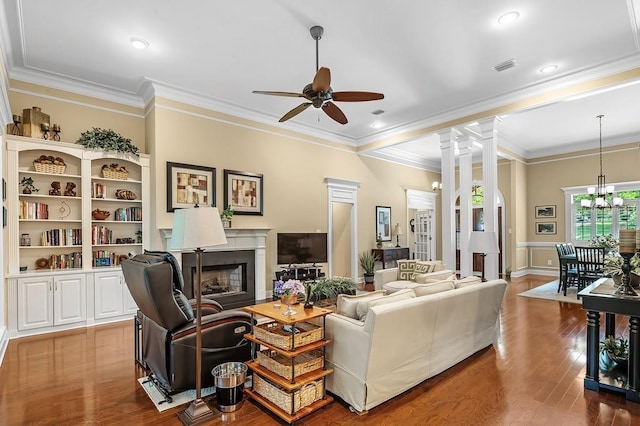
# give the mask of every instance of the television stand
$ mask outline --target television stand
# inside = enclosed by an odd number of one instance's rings
[[[322,271],[321,267],[314,265],[305,266],[301,266],[289,265],[288,267],[280,271],[276,271],[276,279],[285,281],[290,279],[294,279],[302,281],[313,280],[325,277],[325,275]]]

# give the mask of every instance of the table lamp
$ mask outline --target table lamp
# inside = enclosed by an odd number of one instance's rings
[[[182,423],[186,425],[199,424],[212,418],[214,413],[201,396],[202,342],[201,307],[201,284],[203,247],[222,245],[227,243],[225,234],[218,209],[213,207],[200,207],[196,204],[194,208],[179,209],[174,212],[173,228],[170,248],[176,250],[195,250],[197,262],[195,283],[196,309],[196,397],[186,409],[177,414]]]
[[[396,246],[397,248],[401,247],[399,243],[399,236],[402,235],[403,235],[402,229],[399,223],[397,223],[394,227],[394,232],[396,236],[397,245]]]
[[[482,282],[486,282],[485,275],[485,258],[488,253],[500,253],[497,240],[497,233],[495,232],[472,231],[470,236],[469,245],[469,252],[474,253],[480,253],[482,257],[482,263],[481,278]]]

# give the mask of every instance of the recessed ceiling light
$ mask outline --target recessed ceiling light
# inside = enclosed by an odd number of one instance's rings
[[[384,125],[385,124],[379,121],[377,121],[371,124],[371,126],[372,128],[377,129],[382,128]]]
[[[555,65],[548,65],[543,67],[538,71],[543,74],[548,74],[553,72],[557,70],[559,66]]]
[[[498,23],[503,25],[507,25],[512,23],[516,21],[519,17],[519,13],[515,11],[505,13],[498,18]]]
[[[133,47],[141,50],[146,48],[150,45],[149,44],[146,40],[140,38],[134,37],[130,37],[129,40],[132,46]]]

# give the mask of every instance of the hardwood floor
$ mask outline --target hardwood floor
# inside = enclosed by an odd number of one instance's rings
[[[341,400],[299,421],[299,425],[521,425],[640,425],[640,404],[629,402],[614,393],[584,391],[586,317],[581,305],[516,296],[521,292],[549,281],[550,277],[529,276],[512,280],[505,296],[501,318],[501,333],[497,346],[483,350],[456,366],[360,416],[351,413]],[[176,414],[182,407],[159,413],[135,379],[145,374],[133,361],[133,321],[110,325],[11,340],[0,373],[0,425],[77,425],[81,424],[180,425]],[[252,402],[246,401],[240,410],[215,419],[211,424],[278,425],[280,421]],[[628,335],[627,318],[618,318],[617,333]]]

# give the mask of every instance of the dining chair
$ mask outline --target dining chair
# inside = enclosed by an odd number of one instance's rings
[[[578,279],[578,291],[582,290],[585,287],[603,276],[603,272],[605,252],[604,247],[575,247]]]
[[[577,269],[575,261],[575,250],[571,243],[561,243],[556,245],[559,261],[559,283],[557,292],[563,291],[563,293],[566,297],[568,287],[574,284],[577,284],[578,280]]]

